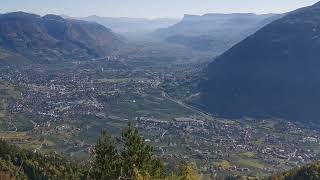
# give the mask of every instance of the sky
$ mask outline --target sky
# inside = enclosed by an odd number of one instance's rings
[[[19,11],[31,12],[42,15],[49,14],[67,15],[77,17],[82,17],[91,15],[95,15],[109,17],[129,17],[152,18],[179,18],[186,14],[193,14],[200,15],[208,13],[255,13],[259,14],[272,13],[280,13],[287,12],[302,7],[311,5],[320,0],[0,0],[0,13]]]

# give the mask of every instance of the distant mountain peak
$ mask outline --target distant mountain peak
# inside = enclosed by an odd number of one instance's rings
[[[255,32],[262,27],[276,19],[279,15],[270,14],[262,15],[240,13],[228,14],[210,13],[212,14],[197,15],[193,15],[185,14],[183,19],[178,23],[167,28],[159,29],[152,34],[156,37],[163,39],[167,42],[177,44],[183,45],[192,48],[196,50],[211,50],[217,53],[221,53],[228,49],[248,36]]]
[[[26,19],[35,18],[41,18],[41,16],[39,15],[34,14],[30,13],[25,13],[27,12],[18,11],[20,12],[12,12],[4,14],[1,14],[1,17],[4,18],[22,18]]]
[[[245,13],[213,13],[208,13],[206,14],[200,15],[184,14],[183,20],[196,20],[196,18],[204,19],[207,18],[211,18],[224,17],[222,18],[231,17],[256,17],[261,16],[270,17],[278,14],[271,14],[273,13],[267,14],[263,14]]]
[[[178,19],[169,19],[165,18],[157,19],[137,18],[121,17],[102,17],[95,15],[90,16],[81,18],[70,18],[73,19],[77,19],[94,22],[101,24],[111,29],[115,32],[120,33],[123,35],[134,34],[136,35],[142,33],[142,34],[151,32],[159,28],[162,28],[170,26],[178,22]]]
[[[62,17],[57,15],[49,14],[47,15],[46,15],[42,17],[43,19],[52,20],[64,21],[66,20]]]

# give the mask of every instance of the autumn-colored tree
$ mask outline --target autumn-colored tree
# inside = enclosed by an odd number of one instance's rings
[[[199,177],[197,173],[191,165],[187,165],[187,167],[186,165],[182,173],[182,178],[181,176],[180,180],[199,180]]]

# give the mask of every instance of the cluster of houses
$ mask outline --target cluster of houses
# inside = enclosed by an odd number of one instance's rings
[[[286,133],[283,133],[282,129],[277,127],[273,128],[267,127],[266,122],[261,122],[257,121],[244,123],[236,120],[232,123],[218,119],[208,120],[195,116],[189,117],[180,117],[167,121],[150,117],[140,117],[136,118],[137,127],[144,130],[148,136],[148,142],[155,144],[159,149],[159,153],[163,155],[173,154],[180,154],[180,156],[174,156],[191,162],[197,160],[214,163],[224,160],[227,160],[233,165],[226,169],[220,166],[212,166],[208,165],[205,170],[207,172],[224,172],[228,171],[232,172],[236,171],[240,173],[247,174],[255,169],[269,173],[290,168],[299,165],[315,161],[320,157],[318,152],[315,151],[319,145],[319,137],[311,132],[302,130],[297,126],[291,123],[277,122],[276,123],[284,124],[278,127],[286,126]],[[256,167],[246,164],[242,164],[239,160],[240,157],[248,161],[253,160],[254,162],[258,161],[261,166]],[[250,152],[248,157],[242,157],[240,154]],[[300,136],[295,135],[300,132]],[[313,136],[307,136],[311,133]]]

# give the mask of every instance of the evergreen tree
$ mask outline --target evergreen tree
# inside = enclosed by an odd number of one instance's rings
[[[153,152],[153,147],[144,143],[144,138],[139,135],[138,130],[129,125],[129,127],[124,130],[122,134],[122,138],[124,145],[123,149],[121,153],[122,165],[122,175],[126,177],[134,177],[134,170],[136,169],[143,177],[147,176],[151,176],[155,178],[160,178],[163,174],[163,165],[161,161],[157,158],[155,156]]]
[[[94,160],[93,166],[90,170],[90,176],[92,179],[103,180],[117,179],[120,175],[120,157],[118,151],[114,142],[112,138],[106,131],[102,131],[102,134],[96,145],[93,150]]]

